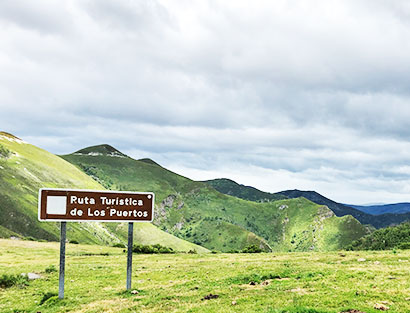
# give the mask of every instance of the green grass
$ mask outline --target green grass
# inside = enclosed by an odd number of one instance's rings
[[[23,272],[38,272],[43,278],[31,281],[27,287],[15,286],[0,291],[0,312],[8,313],[15,312],[173,312],[325,312],[334,313],[349,309],[355,309],[370,313],[381,312],[373,308],[375,304],[384,302],[391,309],[387,312],[410,312],[408,268],[410,260],[410,251],[321,252],[266,253],[258,254],[207,254],[145,255],[133,254],[132,290],[138,290],[137,295],[125,291],[126,256],[121,248],[67,244],[65,300],[59,300],[55,295],[58,289],[58,272],[45,272],[51,265],[58,266],[59,243],[41,243],[29,241],[0,240],[0,274],[19,275]],[[216,299],[200,300],[211,293],[220,296]]]
[[[81,170],[57,156],[35,146],[24,142],[9,134],[0,131],[0,237],[7,238],[12,236],[29,237],[47,240],[58,240],[60,232],[58,223],[38,221],[38,190],[43,187],[58,188],[93,189],[101,190],[105,188]],[[125,223],[69,223],[67,237],[71,241],[108,245],[120,242],[126,243],[127,237],[127,229]],[[159,229],[150,223],[135,223],[134,232],[134,239],[136,243],[147,244],[160,244],[181,251],[188,251],[194,249],[200,252],[207,252],[206,249],[180,239]]]
[[[2,226],[1,235],[9,236],[10,232],[47,240],[57,240],[59,232],[58,225],[54,223],[42,223],[37,220],[37,212],[38,190],[42,187],[54,187],[88,189],[102,189],[102,186],[81,171],[54,155],[44,150],[23,142],[17,138],[0,132],[0,145],[9,151],[8,158],[0,157],[0,226]],[[92,225],[89,229],[94,228],[92,232],[86,231],[80,226],[74,226],[71,232],[72,239],[94,243],[110,243],[110,240],[98,240],[106,236],[94,236],[101,234]]]
[[[268,251],[271,247],[275,251],[302,251],[317,250],[324,251],[338,249],[367,233],[367,229],[353,219],[339,219],[329,209],[302,198],[260,203],[245,200],[220,193],[206,183],[196,182],[168,170],[148,159],[137,160],[127,157],[111,147],[104,145],[87,148],[72,154],[61,157],[93,176],[98,181],[112,189],[136,191],[151,191],[156,193],[156,202],[154,223],[163,230],[180,238],[200,245],[212,250],[224,251],[241,250],[250,245],[255,244]],[[109,154],[114,152],[122,157],[114,157]]]

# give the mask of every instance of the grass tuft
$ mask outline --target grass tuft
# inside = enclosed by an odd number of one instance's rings
[[[19,275],[18,274],[14,275],[3,274],[0,278],[0,288],[9,288],[15,286],[22,288],[27,286],[28,284],[28,280],[27,276]]]
[[[51,304],[56,302],[58,299],[58,295],[56,293],[52,292],[48,292],[44,293],[42,298],[40,302],[40,305],[42,305],[47,302],[47,304]]]
[[[57,267],[56,269],[55,265],[51,265],[49,266],[45,269],[45,273],[50,273],[57,272]]]

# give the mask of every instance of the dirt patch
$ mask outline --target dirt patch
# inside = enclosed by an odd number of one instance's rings
[[[210,293],[210,294],[207,295],[202,298],[201,300],[208,300],[215,299],[219,298],[219,295]]]
[[[290,292],[297,293],[301,295],[304,295],[308,293],[309,292],[305,289],[301,288],[293,288],[295,289],[291,289]]]
[[[389,310],[389,307],[381,303],[377,303],[374,305],[374,309],[381,310],[381,311],[385,311]]]

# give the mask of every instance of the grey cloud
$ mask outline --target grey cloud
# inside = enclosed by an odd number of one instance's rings
[[[84,3],[79,2],[80,5],[84,5],[86,12],[99,24],[106,25],[109,29],[116,28],[123,32],[137,32],[155,29],[158,27],[172,27],[172,21],[166,8],[157,1],[150,1],[146,0],[138,1],[125,1],[121,0],[117,1],[103,0],[91,0]]]
[[[41,33],[52,34],[67,31],[72,24],[71,15],[66,11],[69,11],[69,7],[66,2],[40,1],[8,0],[0,2],[0,23],[13,24],[26,30],[31,31],[35,30]]]
[[[409,159],[410,42],[409,7],[406,1],[315,1],[308,4],[304,1],[266,1],[257,6],[244,1],[97,1],[63,1],[57,5],[46,1],[8,1],[0,3],[0,124],[8,131],[56,153],[68,153],[89,145],[108,143],[135,157],[151,156],[161,163],[195,173],[225,173],[267,184],[261,189],[316,187],[338,197],[349,195],[349,190],[360,190],[365,198],[385,188],[384,199],[403,198],[410,184],[410,173],[406,167]],[[272,183],[262,177],[270,172]],[[278,174],[281,181],[273,181]]]

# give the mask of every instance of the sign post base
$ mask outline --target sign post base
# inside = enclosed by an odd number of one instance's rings
[[[128,239],[127,266],[127,272],[126,285],[126,289],[129,290],[131,289],[131,285],[132,267],[132,256],[133,250],[132,252],[133,246],[133,222],[129,222],[128,227]]]
[[[59,278],[59,290],[58,295],[59,299],[63,299],[64,297],[64,289],[65,269],[65,258],[66,238],[66,222],[61,222],[61,226],[60,245],[60,257]]]

